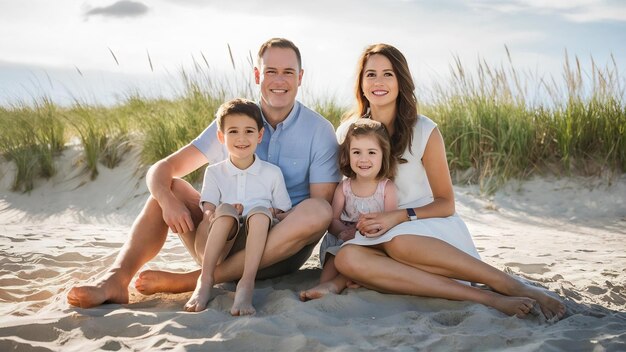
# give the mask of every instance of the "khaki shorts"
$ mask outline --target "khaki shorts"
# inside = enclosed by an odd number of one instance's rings
[[[280,220],[271,217],[271,212],[266,207],[256,207],[250,210],[245,218],[239,215],[236,209],[231,204],[222,204],[215,209],[215,219],[224,216],[232,217],[236,220],[238,225],[233,228],[227,239],[227,246],[233,241],[232,247],[224,258],[227,258],[234,253],[245,249],[247,237],[247,224],[250,217],[255,214],[263,214],[272,220],[270,224],[270,229],[277,224]],[[304,247],[298,252],[292,256],[282,261],[265,268],[258,270],[256,279],[264,279],[284,275],[298,270],[308,259],[317,243],[312,243]],[[180,240],[197,263],[201,265],[201,261],[195,250],[195,246],[193,242],[189,243],[185,242],[185,237],[179,235]]]

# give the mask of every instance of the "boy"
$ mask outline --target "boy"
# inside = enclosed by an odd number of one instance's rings
[[[201,274],[198,278],[196,288],[184,308],[188,311],[203,311],[211,297],[211,289],[215,282],[214,277],[215,267],[227,257],[235,242],[245,241],[245,257],[243,274],[237,285],[235,297],[231,311],[231,315],[251,315],[255,313],[252,301],[255,278],[266,243],[268,232],[276,215],[290,209],[291,203],[280,168],[274,165],[259,159],[255,154],[258,143],[262,140],[264,129],[260,110],[256,103],[243,99],[235,99],[222,104],[216,113],[217,135],[219,142],[225,146],[229,157],[221,162],[210,165],[206,169],[200,201],[203,216],[196,233],[193,253],[197,255],[196,259],[202,266]]]

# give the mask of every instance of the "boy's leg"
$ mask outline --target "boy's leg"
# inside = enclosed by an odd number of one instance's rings
[[[270,230],[264,253],[259,266],[264,269],[258,271],[257,278],[262,279],[284,275],[296,271],[306,262],[320,238],[324,235],[332,218],[332,211],[330,205],[322,199],[307,199],[296,206],[289,215]],[[145,288],[141,293],[148,294],[160,292],[180,293],[194,290],[200,270],[188,273],[176,273],[164,271],[145,271],[140,274],[141,285]],[[230,256],[215,268],[215,283],[233,281],[242,277],[245,258],[242,249],[235,243]]]
[[[136,219],[132,227],[128,238],[119,252],[115,261],[106,274],[95,282],[88,285],[81,285],[75,286],[68,292],[67,299],[71,305],[87,308],[96,306],[106,302],[117,303],[128,303],[128,285],[136,272],[159,252],[165,241],[169,229],[163,220],[162,210],[155,198],[149,197],[142,211]],[[196,224],[200,221],[202,215],[198,206],[199,194],[191,185],[181,179],[175,179],[172,184],[172,192],[187,205]],[[194,234],[185,234],[191,236]]]
[[[219,206],[216,210],[214,219],[207,228],[208,232],[208,236],[199,236],[195,247],[199,247],[203,242],[205,246],[204,250],[199,248],[198,255],[201,259],[202,265],[202,271],[199,277],[193,294],[185,305],[185,310],[195,312],[201,311],[205,309],[211,297],[211,290],[214,284],[214,277],[213,273],[218,262],[225,256],[226,244],[230,238],[231,242],[239,228],[238,215],[236,210],[229,204]],[[198,226],[201,229],[205,226]]]
[[[244,268],[242,276],[237,285],[235,298],[231,311],[231,315],[251,315],[256,312],[252,304],[253,295],[255,280],[261,258],[263,254],[272,219],[272,215],[268,209],[263,207],[255,207],[248,214],[246,222],[246,226],[247,234],[244,261]]]

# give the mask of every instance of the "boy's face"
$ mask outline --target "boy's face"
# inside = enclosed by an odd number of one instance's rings
[[[218,129],[217,135],[220,142],[225,145],[231,158],[244,159],[253,155],[256,149],[257,145],[261,142],[263,134],[263,128],[259,130],[254,119],[244,114],[231,114],[224,117],[224,126],[223,130]]]
[[[292,49],[288,48],[271,47],[266,50],[260,60],[260,67],[254,69],[256,83],[261,85],[261,102],[264,109],[270,109],[279,110],[292,107],[295,101],[298,89],[301,83],[303,71],[299,66],[296,54]]]

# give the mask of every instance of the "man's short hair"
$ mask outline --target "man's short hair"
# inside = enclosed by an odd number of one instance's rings
[[[272,38],[262,44],[259,50],[257,60],[258,64],[260,65],[261,60],[265,52],[269,48],[276,48],[274,47],[281,48],[292,49],[295,53],[297,58],[298,64],[298,68],[302,70],[302,63],[301,56],[300,52],[298,48],[294,43],[287,39],[283,38]]]

